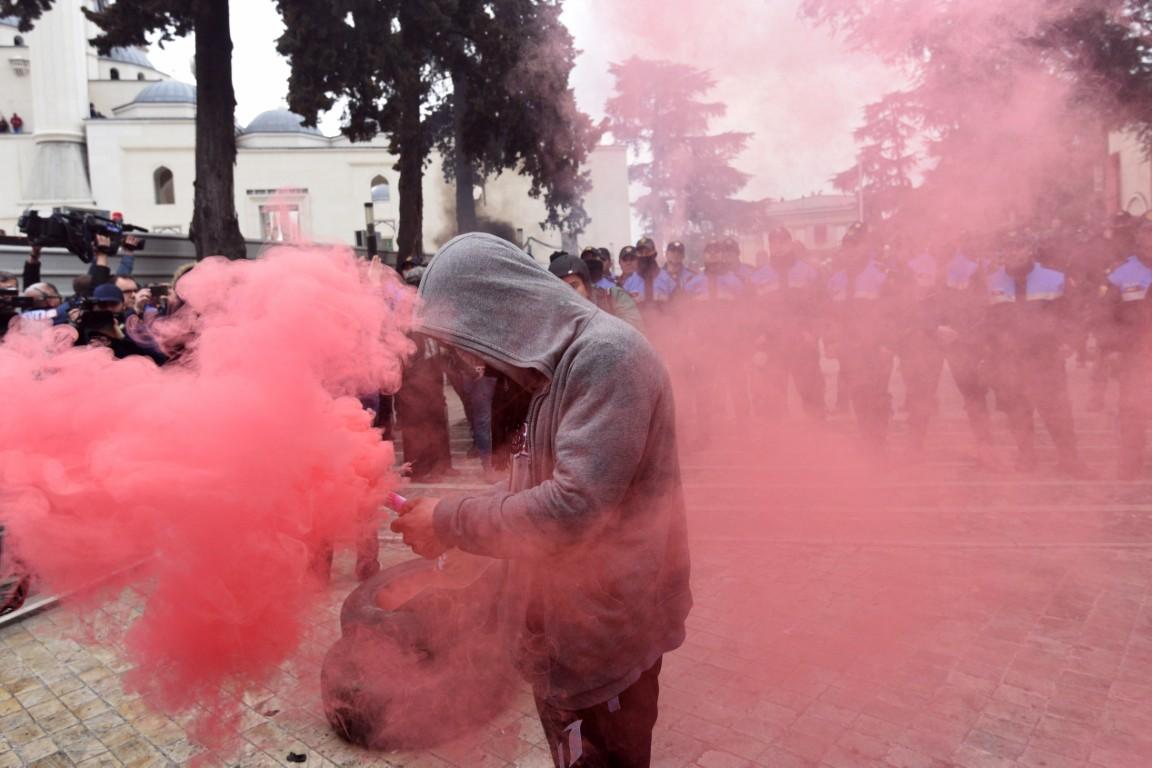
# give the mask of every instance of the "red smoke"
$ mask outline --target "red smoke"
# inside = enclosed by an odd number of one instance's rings
[[[70,332],[33,328],[11,334],[0,348],[0,390],[5,393],[5,417],[0,423],[0,478],[5,490],[0,511],[18,553],[53,593],[77,590],[119,568],[144,561],[135,582],[147,595],[143,614],[125,638],[137,668],[134,683],[167,708],[201,705],[212,719],[230,713],[225,695],[267,678],[299,644],[306,614],[318,604],[309,571],[310,555],[327,542],[350,540],[363,520],[374,518],[385,494],[394,486],[392,445],[382,441],[356,395],[396,388],[408,343],[403,333],[414,295],[395,278],[371,274],[346,251],[283,247],[256,261],[204,260],[179,282],[178,292],[187,305],[158,334],[171,344],[192,329],[196,336],[181,359],[160,369],[142,357],[116,361],[107,350],[70,346]],[[200,735],[216,742],[226,735],[219,730]]]

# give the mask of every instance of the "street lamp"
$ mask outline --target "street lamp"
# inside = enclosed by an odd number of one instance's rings
[[[378,254],[375,226],[375,221],[374,202],[367,202],[364,205],[365,225],[366,223],[365,237],[368,259],[374,258]]]

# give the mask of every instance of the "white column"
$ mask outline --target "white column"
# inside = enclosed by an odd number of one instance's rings
[[[32,172],[28,178],[26,194],[31,202],[42,204],[93,204],[87,172],[84,123],[89,113],[87,66],[87,21],[82,14],[83,0],[57,0],[53,8],[42,16],[28,37],[33,95],[33,112],[26,126],[35,134],[36,150]]]

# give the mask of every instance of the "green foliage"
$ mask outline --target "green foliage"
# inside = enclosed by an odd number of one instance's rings
[[[911,85],[870,106],[856,135],[866,176],[865,194],[872,210],[884,217],[944,208],[948,199],[1007,199],[1011,193],[1017,215],[1076,216],[1095,215],[1101,201],[1092,175],[1104,152],[1100,139],[1109,128],[1133,127],[1152,139],[1152,3],[1127,0],[1024,0],[1011,4],[955,0],[927,3],[916,0],[804,0],[805,13],[838,31],[852,44],[902,69]],[[834,177],[840,189],[855,189],[855,168]],[[922,173],[922,183],[913,189],[906,172],[911,168]]]
[[[10,16],[18,19],[20,32],[28,32],[33,28],[35,21],[52,8],[55,0],[0,0],[0,16]]]
[[[384,133],[394,155],[416,155],[423,167],[433,145],[444,153],[446,174],[452,180],[459,152],[472,169],[487,177],[514,168],[532,179],[531,195],[545,199],[549,225],[579,231],[586,219],[581,203],[589,182],[581,167],[597,138],[587,117],[578,111],[568,79],[576,54],[570,36],[559,20],[561,4],[542,0],[276,0],[288,27],[277,47],[291,62],[289,106],[310,121],[339,103],[344,105],[342,133],[359,142]]]
[[[897,213],[913,187],[913,176],[918,164],[918,159],[911,146],[919,134],[922,120],[918,105],[906,92],[897,91],[866,107],[864,123],[853,133],[859,147],[858,164],[833,176],[833,185],[842,192],[853,193],[862,190],[869,204],[866,213],[867,219],[874,224]]]
[[[708,134],[710,122],[726,114],[725,104],[703,100],[716,84],[708,72],[674,62],[647,60],[634,57],[609,69],[616,79],[616,91],[607,104],[608,125],[615,139],[626,144],[642,161],[630,165],[630,177],[648,190],[633,204],[645,228],[662,236],[686,236],[691,233],[716,234],[748,228],[748,209],[732,197],[746,185],[749,177],[732,166],[732,161],[745,147],[752,134],[737,132]]]

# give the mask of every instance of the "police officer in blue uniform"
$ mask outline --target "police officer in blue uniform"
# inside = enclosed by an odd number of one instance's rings
[[[688,283],[700,273],[686,265],[686,249],[683,242],[674,240],[668,243],[665,250],[665,261],[664,272],[675,282],[675,289],[674,293],[678,295],[683,293]]]
[[[943,268],[943,288],[938,293],[940,327],[937,332],[950,371],[956,386],[962,397],[969,424],[978,448],[977,461],[990,460],[990,449],[993,441],[988,403],[989,387],[981,367],[985,346],[979,330],[987,305],[986,277],[984,264],[968,252],[972,246],[970,242],[967,248],[957,246]]]
[[[691,302],[690,313],[691,325],[696,331],[696,395],[697,411],[696,426],[701,430],[700,439],[708,440],[711,425],[717,416],[724,417],[731,402],[731,416],[737,420],[746,418],[750,409],[746,371],[747,346],[740,335],[742,330],[740,319],[748,298],[747,286],[726,260],[723,243],[710,241],[704,248],[704,270],[688,282],[684,292]]]
[[[1033,413],[1039,412],[1056,447],[1060,471],[1075,476],[1088,475],[1079,457],[1068,390],[1065,353],[1062,347],[1069,336],[1067,325],[1069,307],[1066,298],[1068,287],[1065,273],[1039,264],[1039,248],[1036,240],[1022,233],[1010,232],[1003,242],[1003,265],[989,276],[987,283],[990,303],[986,327],[989,344],[989,359],[998,403],[1006,414],[1009,427],[1018,447],[1018,469],[1031,472],[1037,466]]]
[[[581,252],[581,258],[588,266],[593,279],[593,287],[606,291],[617,288],[616,283],[606,271],[605,265],[602,256],[606,249],[587,247]],[[600,266],[593,268],[593,262]]]
[[[899,370],[905,386],[905,399],[910,437],[910,458],[917,459],[923,455],[928,425],[937,408],[937,396],[944,360],[939,331],[941,324],[939,297],[942,289],[943,271],[936,254],[925,248],[914,248],[896,267],[891,276],[899,301],[903,322],[896,328],[895,349],[899,359]]]
[[[829,332],[826,338],[826,354],[839,360],[839,386],[852,406],[861,435],[872,448],[881,449],[886,439],[891,410],[889,387],[893,363],[894,292],[887,272],[878,261],[871,245],[867,227],[858,221],[843,237],[840,255],[841,268],[832,275],[827,284],[829,304]]]
[[[657,264],[657,251],[655,243],[651,238],[645,237],[638,241],[635,249],[637,266],[635,272],[625,280],[621,287],[630,294],[640,307],[647,318],[664,309],[675,293],[677,283]]]
[[[620,268],[620,273],[616,278],[616,282],[619,287],[623,288],[626,282],[635,274],[638,264],[638,256],[635,246],[627,245],[622,248],[618,255],[618,260]]]
[[[816,421],[825,419],[825,382],[820,366],[819,337],[818,327],[824,308],[823,276],[815,266],[801,257],[789,230],[781,227],[769,232],[769,251],[767,260],[749,277],[754,298],[754,320],[756,324],[756,369],[754,373],[756,400],[762,404],[769,419],[778,422],[786,411],[789,379],[793,382],[808,417]]]
[[[1133,223],[1131,234],[1133,252],[1124,261],[1109,272],[1103,289],[1106,311],[1105,322],[1099,329],[1099,341],[1102,351],[1108,355],[1118,374],[1120,392],[1119,409],[1119,450],[1118,473],[1121,480],[1135,480],[1141,476],[1144,465],[1147,425],[1152,406],[1149,401],[1152,390],[1152,300],[1149,293],[1152,288],[1152,221],[1142,218]]]

